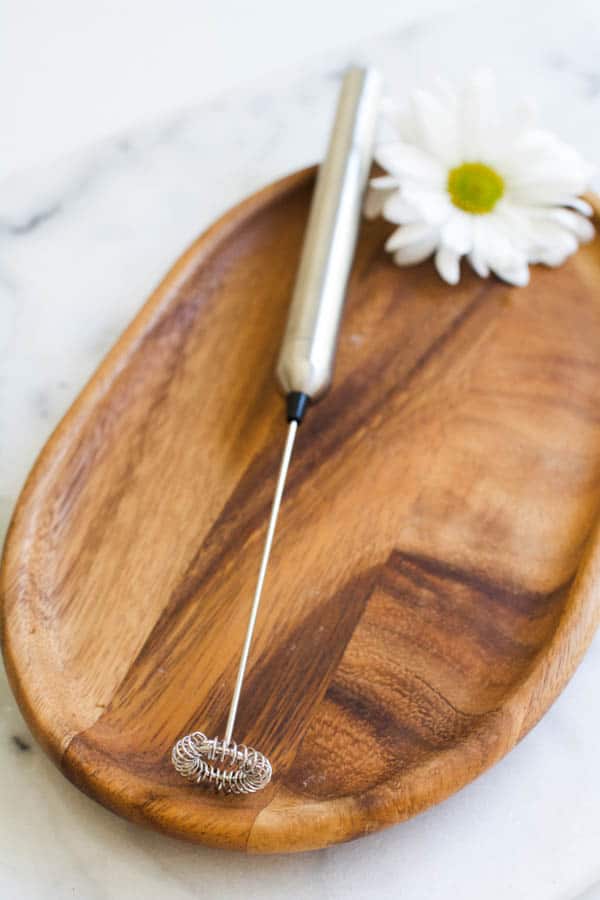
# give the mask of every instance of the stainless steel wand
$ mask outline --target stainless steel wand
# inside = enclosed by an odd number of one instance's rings
[[[265,787],[271,779],[272,769],[269,760],[259,751],[233,741],[232,736],[287,474],[298,428],[309,404],[323,396],[331,382],[338,332],[358,233],[364,192],[372,160],[381,82],[376,71],[352,66],[345,75],[326,157],[319,169],[296,282],[277,366],[277,378],[286,398],[288,432],[279,471],[260,567],[223,739],[209,738],[197,730],[176,742],[172,752],[173,765],[181,775],[196,783],[233,793],[252,793]]]

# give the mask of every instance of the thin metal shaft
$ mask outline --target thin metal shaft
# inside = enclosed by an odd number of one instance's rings
[[[298,426],[298,421],[292,420],[289,424],[287,438],[283,453],[275,492],[272,504],[269,522],[255,591],[245,639],[240,659],[235,686],[229,711],[224,740],[225,745],[229,744],[231,740],[253,635],[270,555],[281,502]]]

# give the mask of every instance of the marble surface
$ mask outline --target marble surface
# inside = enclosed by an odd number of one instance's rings
[[[470,0],[368,0],[304,0],[300,3],[262,0],[135,0],[2,0],[2,27],[0,31],[0,172],[6,173],[37,164],[170,111],[202,103],[243,82],[275,73],[306,59],[310,54],[327,52],[352,41],[412,22],[433,12],[468,5]]]
[[[237,90],[219,99],[3,182],[0,191],[0,522],[3,534],[21,485],[44,440],[157,281],[190,240],[220,212],[262,184],[320,156],[341,68],[351,60],[374,61],[385,71],[390,91],[398,95],[438,73],[460,79],[476,64],[489,63],[497,70],[505,96],[536,95],[543,120],[594,160],[600,160],[600,63],[596,47],[600,13],[596,0],[509,2],[490,7],[479,4],[455,17],[444,15],[310,63],[277,80]],[[600,639],[596,640],[567,689],[535,730],[500,764],[448,801],[409,822],[351,844],[295,857],[251,858],[181,844],[122,821],[83,796],[58,773],[30,737],[4,679],[0,685],[0,896],[8,898],[126,898],[135,893],[150,898],[239,897],[381,898],[487,900],[598,900],[600,896],[600,709],[598,703]]]

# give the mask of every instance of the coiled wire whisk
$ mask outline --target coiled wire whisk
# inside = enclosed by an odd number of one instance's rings
[[[244,794],[253,793],[264,788],[271,781],[272,769],[269,760],[259,751],[233,741],[227,743],[219,738],[209,738],[200,731],[185,735],[174,745],[171,756],[172,762],[177,772],[194,783],[213,786],[217,791],[235,794]]]

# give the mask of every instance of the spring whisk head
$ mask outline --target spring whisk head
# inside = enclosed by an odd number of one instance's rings
[[[193,732],[180,739],[173,747],[171,757],[174,767],[179,774],[190,781],[212,787],[216,790],[226,793],[241,794],[253,793],[264,788],[271,781],[272,769],[269,760],[260,752],[243,744],[237,744],[233,741],[227,743],[217,738],[208,738],[201,732]]]

